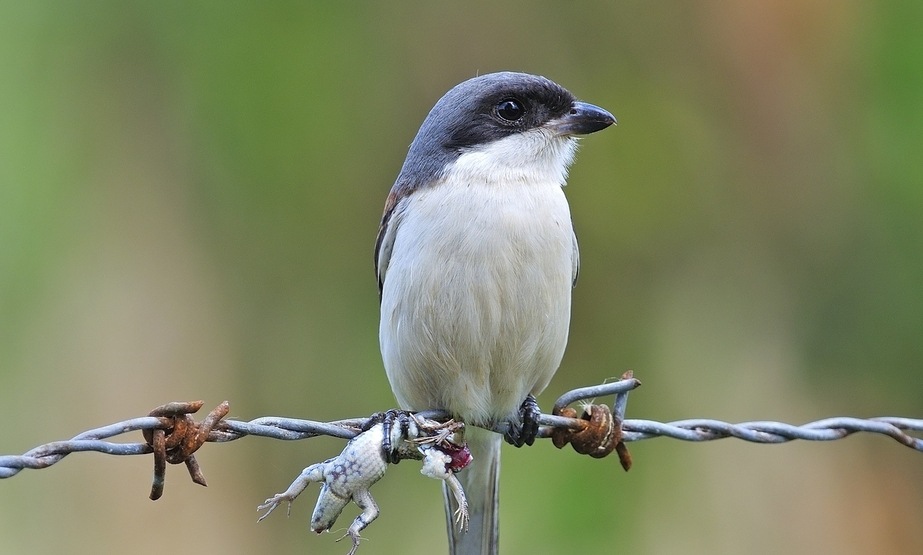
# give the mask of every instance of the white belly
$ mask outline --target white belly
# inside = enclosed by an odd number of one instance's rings
[[[561,362],[567,340],[576,249],[568,205],[558,182],[501,185],[445,183],[414,193],[401,214],[382,292],[380,334],[381,349],[387,374],[400,405],[415,410],[442,408],[469,422],[484,424],[513,415],[527,394],[543,391]]]

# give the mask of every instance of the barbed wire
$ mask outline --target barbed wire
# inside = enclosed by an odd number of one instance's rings
[[[131,419],[86,431],[68,440],[46,443],[19,455],[0,455],[0,478],[10,478],[22,470],[47,468],[72,453],[92,451],[112,455],[143,455],[161,452],[161,457],[172,463],[185,462],[194,481],[205,485],[192,454],[205,442],[229,442],[248,436],[256,436],[282,440],[302,440],[323,435],[351,440],[369,423],[370,418],[356,418],[326,422],[271,416],[245,421],[224,418],[228,411],[227,401],[221,404],[200,424],[190,418],[204,403],[198,401],[186,403],[171,403],[155,409],[150,416]],[[559,398],[552,414],[540,414],[538,437],[553,437],[556,431],[580,432],[592,426],[592,410],[578,418],[567,415],[566,407],[573,403],[615,394],[616,398],[610,410],[618,432],[612,445],[661,437],[698,442],[734,438],[750,442],[774,444],[796,440],[829,441],[841,439],[858,432],[885,435],[912,449],[923,452],[923,440],[905,432],[923,432],[923,419],[896,417],[860,418],[834,417],[798,425],[772,421],[754,421],[735,424],[713,419],[691,419],[668,422],[624,418],[628,392],[638,387],[641,382],[628,373],[619,381],[569,391]],[[146,442],[116,443],[106,439],[140,430],[145,434]],[[159,466],[155,459],[155,482],[152,494],[163,487],[163,460]],[[435,420],[447,420],[450,416],[440,411],[422,411],[419,416]],[[492,430],[503,434],[510,425],[502,422]],[[178,432],[159,440],[157,434],[165,431]],[[178,433],[179,426],[189,428]]]

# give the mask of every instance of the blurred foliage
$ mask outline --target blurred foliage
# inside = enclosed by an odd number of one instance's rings
[[[510,68],[546,75],[619,116],[620,126],[586,139],[567,187],[583,257],[568,354],[545,398],[634,369],[644,383],[629,405],[630,417],[809,420],[834,415],[920,415],[923,369],[923,167],[916,158],[923,146],[923,8],[914,2],[811,2],[430,3],[174,2],[1,2],[0,10],[0,452],[11,453],[135,415],[172,399],[231,400],[232,414],[245,419],[270,414],[326,419],[367,414],[394,404],[377,353],[377,294],[370,255],[382,204],[416,129],[435,100],[455,83],[478,73]],[[633,446],[635,469],[620,475],[613,461],[585,460],[546,446],[504,453],[503,552],[779,553],[906,553],[923,551],[916,524],[923,518],[923,469],[920,456],[877,437],[835,443],[760,447],[734,442],[697,446],[660,439]],[[290,520],[275,516],[257,527],[255,505],[283,487],[308,463],[331,456],[342,444],[327,438],[295,444],[250,439],[206,449],[199,457],[212,487],[193,488],[180,468],[171,468],[163,501],[146,500],[150,461],[77,454],[51,470],[26,472],[0,484],[0,552],[160,552],[178,547],[205,552],[343,553],[346,546],[306,533],[313,500],[299,499]],[[439,553],[445,545],[439,488],[405,463],[374,489],[383,515],[367,532],[367,553]]]

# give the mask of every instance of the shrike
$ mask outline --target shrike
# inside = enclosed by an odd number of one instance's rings
[[[399,405],[410,410],[444,409],[467,424],[466,438],[475,460],[458,475],[469,498],[470,522],[467,533],[454,531],[449,509],[450,550],[457,555],[497,553],[497,506],[500,436],[478,428],[509,420],[515,424],[507,439],[517,445],[532,442],[536,433],[534,397],[546,387],[561,362],[567,341],[571,307],[571,290],[578,274],[579,254],[568,205],[562,189],[577,146],[576,136],[600,131],[617,121],[607,110],[578,101],[569,91],[544,77],[505,71],[472,78],[454,87],[435,104],[413,140],[401,171],[388,196],[376,243],[375,258],[380,294],[380,347],[388,378]]]

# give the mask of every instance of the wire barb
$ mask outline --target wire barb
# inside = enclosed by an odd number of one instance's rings
[[[157,407],[150,412],[149,416],[162,418],[165,424],[165,428],[146,429],[142,430],[145,440],[154,453],[154,468],[150,500],[157,500],[162,496],[165,482],[166,463],[177,464],[184,462],[193,482],[203,486],[207,486],[206,480],[193,454],[207,441],[211,430],[229,413],[229,404],[226,400],[212,410],[202,423],[196,423],[190,415],[196,413],[204,404],[204,400],[190,402],[174,402]]]

